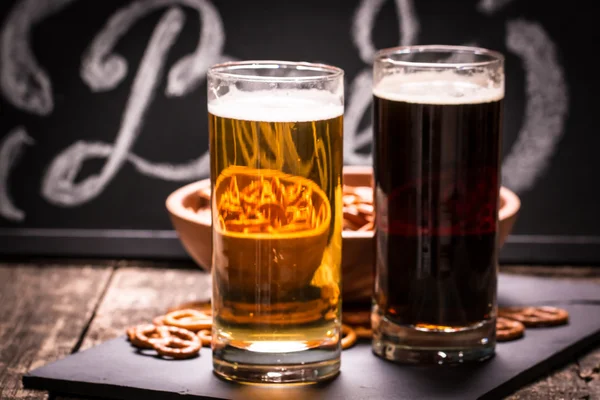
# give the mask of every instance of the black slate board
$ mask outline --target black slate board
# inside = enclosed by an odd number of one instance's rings
[[[190,398],[275,399],[318,398],[358,400],[369,399],[385,399],[444,398],[455,399],[496,398],[505,396],[554,367],[569,360],[573,355],[600,339],[600,286],[596,284],[558,281],[549,279],[512,276],[501,276],[499,284],[500,305],[536,304],[547,303],[559,304],[570,312],[570,324],[566,326],[541,329],[527,329],[525,339],[499,344],[495,358],[482,364],[453,367],[412,367],[393,364],[373,356],[368,343],[362,343],[342,353],[342,372],[338,378],[326,384],[306,387],[263,387],[236,385],[220,380],[211,373],[212,365],[210,352],[204,348],[200,357],[183,361],[167,361],[151,356],[141,355],[122,337],[32,371],[22,378],[26,387],[43,389],[72,394],[118,398],[171,399],[184,395]]]

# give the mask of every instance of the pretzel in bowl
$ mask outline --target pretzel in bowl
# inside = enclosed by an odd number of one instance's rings
[[[374,216],[373,193],[371,187],[358,186],[354,187],[344,185],[343,192],[343,204],[344,230],[357,231],[369,231],[374,229]]]
[[[303,185],[301,181],[284,182],[276,176],[262,176],[239,190],[237,175],[231,175],[228,188],[221,194],[217,207],[220,227],[225,232],[258,233],[281,233],[311,230],[324,223],[327,212],[326,208],[328,205],[323,202],[317,204],[313,204],[313,189],[309,186]]]
[[[220,226],[226,230],[237,232],[287,232],[303,230],[314,228],[321,210],[315,210],[312,204],[310,189],[304,190],[298,185],[290,185],[286,187],[280,180],[275,177],[271,180],[264,180],[259,184],[249,185],[240,192],[236,180],[232,179],[227,193],[222,196],[218,206]],[[374,229],[374,218],[373,191],[371,187],[363,186],[353,186],[343,185],[343,229],[347,231],[370,231]],[[210,188],[201,188],[197,193],[199,204],[198,209],[189,208],[194,212],[210,223]]]

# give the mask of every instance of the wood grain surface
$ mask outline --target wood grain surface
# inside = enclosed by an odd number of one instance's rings
[[[47,392],[22,390],[21,375],[27,371],[67,355],[72,352],[87,348],[122,334],[127,326],[148,321],[172,307],[187,302],[209,298],[210,290],[210,277],[188,263],[134,261],[99,261],[95,264],[81,261],[33,261],[23,262],[0,263],[0,399],[47,399]],[[600,345],[555,371],[548,371],[548,375],[507,397],[512,400],[531,399],[600,399]],[[505,273],[553,277],[557,279],[593,281],[600,283],[600,267],[511,266],[500,269]],[[52,400],[66,400],[75,398],[52,395]]]
[[[92,319],[94,311],[110,279],[112,268],[88,266],[34,265],[0,264],[0,398],[38,399],[47,397],[44,392],[24,390],[21,383],[21,375],[28,371],[65,356],[77,349],[82,334]]]
[[[99,305],[97,313],[83,342],[82,350],[124,334],[127,327],[142,323],[150,323],[154,317],[164,314],[168,308],[188,302],[200,300],[208,300],[210,296],[210,275],[204,273],[197,269],[193,270],[163,269],[138,267],[134,264],[116,269],[111,284]]]

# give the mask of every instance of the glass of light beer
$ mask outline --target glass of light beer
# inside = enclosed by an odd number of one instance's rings
[[[450,46],[415,46],[386,49],[378,52],[374,65],[374,165],[376,224],[376,274],[372,317],[374,354],[397,362],[447,364],[486,359],[494,355],[497,281],[497,241],[501,138],[504,89],[503,55],[481,48]]]
[[[225,379],[251,383],[309,383],[335,377],[340,367],[342,206],[343,70],[328,65],[274,61],[245,61],[215,65],[208,71],[208,103],[212,197],[211,202],[213,234],[213,318],[212,343],[214,372]]]

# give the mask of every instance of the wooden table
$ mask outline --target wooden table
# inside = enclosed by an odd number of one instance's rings
[[[22,388],[21,377],[27,371],[122,334],[126,326],[149,321],[169,307],[209,295],[208,275],[188,263],[170,263],[119,261],[78,261],[35,260],[27,262],[15,261],[0,263],[0,399],[65,399],[61,396]],[[600,399],[600,344],[594,349],[574,359],[568,364],[513,394],[509,399]],[[506,273],[552,276],[558,279],[588,280],[600,283],[600,267],[511,267],[501,268]]]

